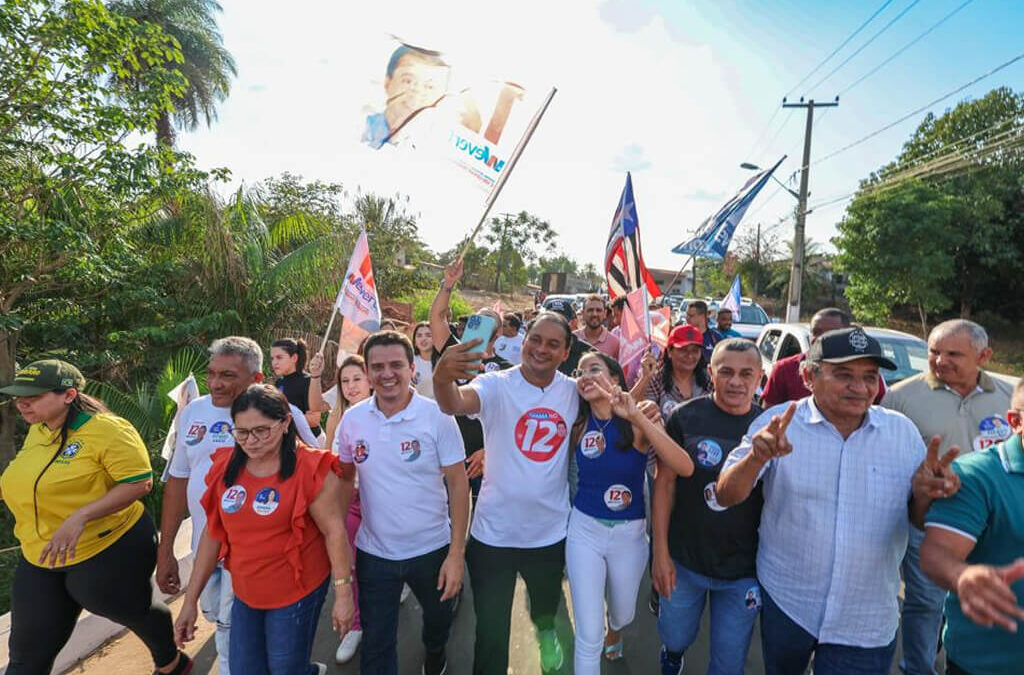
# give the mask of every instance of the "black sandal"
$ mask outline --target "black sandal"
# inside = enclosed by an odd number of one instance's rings
[[[174,669],[165,674],[157,670],[155,670],[153,675],[187,675],[192,671],[194,664],[192,660],[183,652],[179,650],[178,655],[178,662]]]

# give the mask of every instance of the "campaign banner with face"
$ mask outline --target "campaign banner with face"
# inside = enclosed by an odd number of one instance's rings
[[[346,273],[344,282],[336,298],[335,305],[338,311],[344,319],[342,326],[341,349],[354,352],[358,349],[358,345],[365,336],[380,329],[381,311],[375,284],[367,237],[367,233],[363,230],[355,245]]]
[[[489,193],[509,165],[509,161],[541,103],[540,97],[531,97],[521,84],[504,80],[482,80],[468,69],[464,70],[454,67],[444,52],[394,40],[384,70],[384,78],[377,88],[378,100],[366,106],[362,142],[377,150],[399,146],[425,151],[455,165],[474,178],[478,187]]]

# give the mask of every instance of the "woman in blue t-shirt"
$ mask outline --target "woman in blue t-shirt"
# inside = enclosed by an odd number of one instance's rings
[[[575,621],[575,672],[579,675],[599,675],[602,641],[607,659],[616,660],[622,657],[621,629],[633,620],[638,590],[647,564],[648,548],[645,528],[644,483],[649,449],[653,449],[660,459],[681,475],[690,476],[695,468],[688,454],[667,435],[662,427],[648,420],[625,390],[625,378],[618,363],[600,352],[584,354],[575,375],[581,403],[571,434],[571,457],[572,505],[566,547],[566,560]],[[605,590],[607,586],[608,632],[605,636]]]

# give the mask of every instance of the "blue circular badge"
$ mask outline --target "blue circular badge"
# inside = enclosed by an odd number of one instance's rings
[[[408,462],[413,462],[421,456],[419,440],[413,439],[414,440],[400,441],[400,453],[403,461]]]
[[[209,426],[209,432],[212,441],[216,444],[222,444],[230,441],[231,438],[230,433],[231,425],[226,421],[218,421]]]
[[[368,446],[364,440],[357,440],[354,445],[353,450],[353,458],[355,463],[360,464],[364,462],[368,459]]]
[[[235,513],[241,509],[246,501],[247,493],[245,488],[240,485],[234,485],[227,489],[222,496],[221,503],[222,510],[227,514],[231,514]]]
[[[697,445],[696,458],[699,464],[705,467],[713,467],[718,465],[722,459],[723,453],[720,445],[715,441],[711,439],[702,439]]]
[[[271,514],[278,508],[280,501],[280,492],[274,488],[267,487],[260,490],[256,495],[253,502],[253,509],[259,516],[266,516]]]
[[[1012,435],[1012,430],[1007,421],[1003,418],[999,416],[990,416],[981,420],[979,424],[979,434],[973,439],[972,446],[975,451],[981,450],[1004,441]]]

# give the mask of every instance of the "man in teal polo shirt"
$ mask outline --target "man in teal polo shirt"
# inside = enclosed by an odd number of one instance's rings
[[[947,621],[943,639],[947,651],[947,675],[996,675],[1021,671],[1024,653],[1024,537],[1024,380],[1016,385],[1007,419],[1014,433],[1006,441],[959,458],[952,466],[962,481],[961,488],[952,498],[934,501],[926,517],[926,535],[921,548],[921,569],[939,586],[948,590],[944,610]]]

